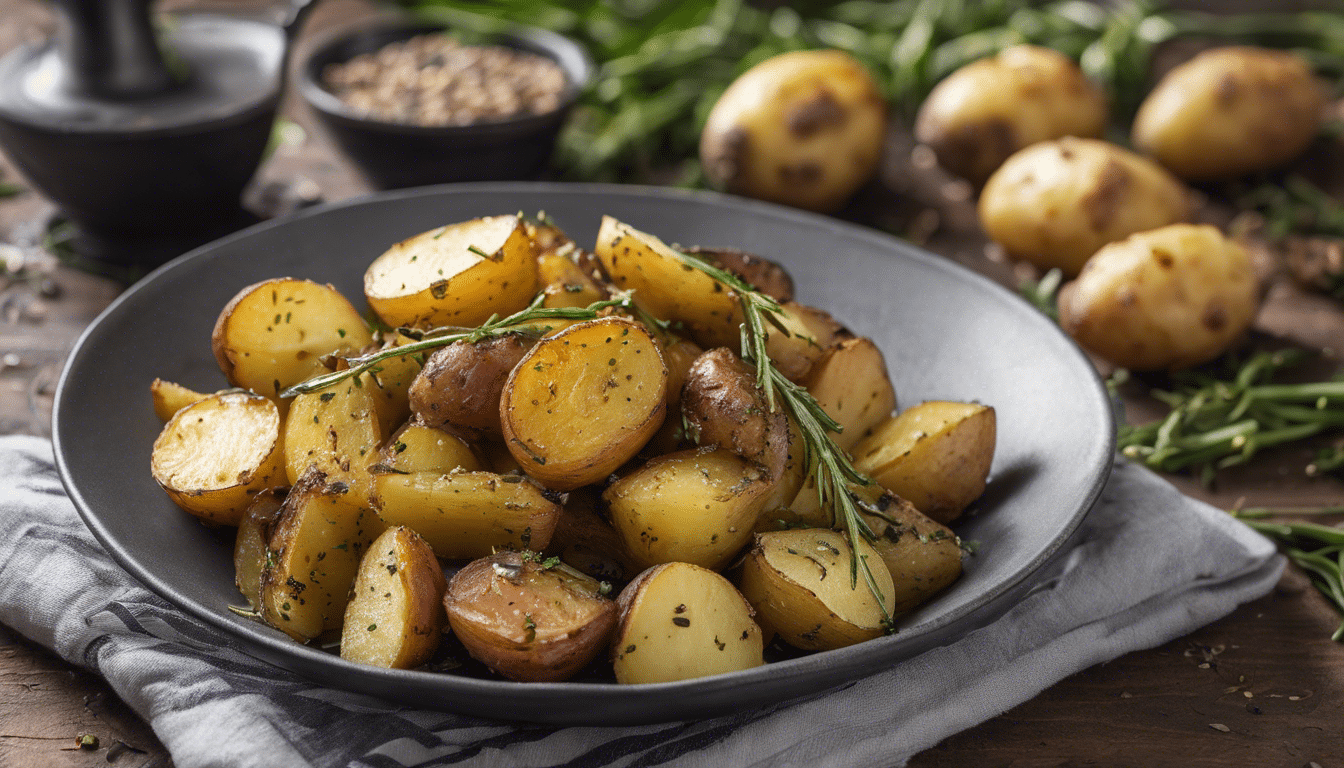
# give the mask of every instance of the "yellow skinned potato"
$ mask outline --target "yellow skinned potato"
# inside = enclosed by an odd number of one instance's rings
[[[1300,154],[1318,134],[1328,94],[1306,61],[1290,52],[1243,46],[1231,46],[1206,51],[1170,71],[1147,96],[1136,115],[1132,133],[1134,147],[1151,156],[1182,178],[1203,181],[1232,178],[1255,172],[1275,169]]]
[[[885,488],[913,504],[920,512],[941,523],[950,522],[983,493],[992,462],[996,441],[996,416],[993,407],[970,403],[928,401],[912,407],[878,425],[872,434],[853,447],[854,466]]]
[[[1022,44],[961,67],[935,86],[920,108],[914,129],[917,140],[933,149],[942,167],[977,184],[982,183],[1013,153],[1034,143],[1065,136],[1100,137],[1105,129],[1108,109],[1104,92],[1087,78],[1073,60],[1051,49]]]
[[[1184,185],[1154,162],[1107,142],[1088,139],[1065,138],[1033,145],[1011,156],[987,182],[979,199],[979,215],[986,233],[1010,254],[1046,269],[1059,267],[1067,276],[1077,275],[1088,258],[1104,245],[1141,231],[1183,221],[1189,212]]]
[[[239,522],[234,550],[235,584],[253,610],[260,608],[261,579],[268,558],[269,544],[275,523],[282,509],[289,486],[269,488],[256,496]]]
[[[446,582],[442,569],[431,548],[413,531],[404,526],[387,529],[370,544],[360,563],[343,619],[340,654],[346,660],[387,668],[409,669],[427,662],[439,646],[446,621],[443,604]]]
[[[862,574],[852,586],[850,568],[851,551],[845,536],[838,531],[816,528],[769,532],[758,535],[741,568],[739,584],[742,593],[769,626],[787,643],[803,650],[826,650],[844,647],[875,638],[883,634],[883,607],[870,591]],[[894,592],[892,578],[879,554],[865,542],[860,542],[859,553],[865,558],[889,612]]]
[[[416,356],[402,356],[384,359],[378,365],[379,371],[370,375],[375,387],[373,394],[383,432],[387,433],[394,430],[407,420],[411,413],[409,402],[409,390],[414,380],[421,370],[421,359]],[[404,346],[414,340],[403,333],[384,333],[384,348]]]
[[[601,480],[637,453],[661,425],[666,412],[666,391],[668,372],[658,345],[643,325],[615,316],[582,323],[541,341],[516,365],[505,385],[499,407],[505,445],[524,470],[550,488],[567,490]]]
[[[642,573],[623,590],[618,599],[620,623],[611,646],[612,662],[618,684],[633,684],[677,681],[752,668],[763,664],[763,639],[760,627],[754,620],[751,606],[727,579],[712,571],[691,564],[676,562],[657,566]]]
[[[868,71],[849,54],[834,49],[782,53],[751,68],[730,85],[709,113],[700,141],[700,158],[711,184],[729,192],[823,212],[836,211],[876,170],[882,151],[886,122],[886,107],[880,91]]]
[[[339,351],[357,351],[373,341],[363,319],[353,305],[331,286],[289,278],[267,280],[244,288],[229,302],[221,313],[212,332],[212,348],[219,366],[231,384],[271,397],[276,397],[286,388],[327,371],[321,361],[323,356]]]
[[[871,494],[871,489],[861,489],[876,497],[869,502],[882,516],[865,514],[864,518],[879,538],[871,544],[885,564],[892,579],[892,615],[903,613],[913,609],[957,580],[962,572],[962,552],[960,540],[949,528],[923,515],[911,504],[890,493]]]
[[[178,506],[207,522],[236,526],[255,495],[266,488],[286,484],[279,413],[275,403],[267,398],[243,392],[225,392],[208,397],[180,410],[165,425],[152,448],[151,471],[155,480]]]
[[[616,624],[616,604],[602,595],[602,585],[596,580],[559,563],[543,560],[539,555],[509,551],[473,561],[452,578],[445,601],[453,632],[474,657],[508,679],[537,682],[556,682],[573,676],[605,647]]]
[[[377,452],[384,439],[376,403],[376,388],[365,376],[358,385],[352,377],[320,390],[296,396],[291,403],[284,430],[284,455],[288,479],[293,484],[312,465],[325,472],[331,482],[344,482],[364,504],[372,496],[372,482],[368,467],[377,462]]]
[[[842,432],[830,435],[841,449],[849,450],[877,424],[888,417],[896,406],[896,394],[890,380],[881,351],[870,339],[861,337],[846,340],[834,347],[813,366],[803,383],[827,414],[842,426]]]
[[[167,422],[180,410],[209,396],[209,395],[195,391],[175,383],[155,378],[151,384],[151,396],[155,412],[161,421]]]
[[[1135,370],[1179,369],[1211,360],[1225,350],[1251,325],[1259,306],[1259,284],[1246,250],[1211,226],[1175,225],[1139,234],[1100,250],[1088,263],[1080,276],[1060,291],[1060,326],[1084,347],[1118,365]]]
[[[494,216],[441,227],[396,244],[370,265],[364,279],[365,295],[370,307],[388,326],[428,327],[449,326],[474,327],[486,321],[492,314],[507,315],[525,308],[537,289],[537,270],[534,244],[517,216]]]
[[[407,424],[390,438],[380,451],[380,463],[394,470],[404,472],[431,472],[448,473],[455,470],[474,471],[482,469],[480,462],[466,442],[453,434],[421,424]]]

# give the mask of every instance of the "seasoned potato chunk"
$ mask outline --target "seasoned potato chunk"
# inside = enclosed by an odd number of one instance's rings
[[[827,414],[840,424],[842,431],[831,436],[839,447],[848,451],[877,424],[888,417],[896,406],[896,394],[887,372],[884,358],[879,348],[868,338],[854,338],[842,342],[830,350],[812,369],[803,383]]]
[[[234,549],[235,584],[253,610],[260,608],[261,577],[269,555],[269,542],[289,488],[289,486],[268,489],[256,495],[239,522]]]
[[[424,369],[416,376],[409,393],[411,409],[421,421],[431,426],[468,430],[475,435],[490,435],[497,439],[502,435],[500,401],[505,384],[513,370],[532,347],[532,342],[514,334],[489,338],[475,343],[462,340],[437,350],[427,359]]]
[[[212,334],[212,349],[219,366],[231,384],[271,397],[278,397],[281,391],[327,370],[321,361],[323,356],[340,351],[356,351],[370,344],[372,337],[358,311],[334,287],[305,280],[282,278],[261,282],[242,289],[221,312]]]
[[[582,323],[539,342],[513,370],[505,386],[499,407],[506,446],[527,473],[553,489],[567,490],[601,480],[639,451],[661,424],[665,415],[668,371],[656,342],[643,325],[615,316]]]
[[[442,559],[481,558],[498,548],[544,549],[550,540],[560,513],[561,506],[519,475],[500,476],[489,472],[413,472],[375,475],[376,500],[378,512],[389,525],[404,525],[418,532]]]
[[[696,360],[688,373],[683,394],[682,411],[684,421],[696,444],[722,448],[765,467],[774,479],[781,475],[787,462],[790,443],[787,417],[781,406],[771,412],[762,393],[757,386],[754,370],[726,348],[719,348],[705,353]]]
[[[195,391],[175,383],[155,378],[151,384],[151,395],[155,412],[161,421],[167,422],[180,410],[209,396]]]
[[[736,249],[726,248],[709,248],[697,246],[685,247],[683,252],[698,257],[727,271],[742,279],[759,291],[781,303],[792,302],[794,295],[794,284],[791,276],[783,266],[761,256]]]
[[[413,530],[400,526],[386,530],[370,544],[361,561],[344,615],[340,651],[341,658],[385,668],[407,669],[426,663],[439,646],[446,621],[443,603],[447,581],[431,548]]]
[[[401,472],[437,472],[446,474],[455,470],[476,471],[483,468],[468,444],[460,438],[442,430],[420,424],[407,424],[389,439],[379,453],[380,462],[384,467]]]
[[[893,582],[892,613],[897,614],[909,611],[944,589],[962,575],[962,552],[961,541],[952,530],[922,514],[909,502],[878,486],[853,487],[854,496],[864,518],[877,537],[871,544],[886,565]]]
[[[624,684],[654,683],[689,679],[752,668],[763,664],[762,630],[753,619],[752,608],[728,580],[718,574],[692,564],[676,562],[657,566],[644,572],[621,592],[619,599],[620,622],[610,649],[617,682]]]
[[[453,632],[473,656],[506,678],[523,681],[551,682],[571,678],[606,646],[616,622],[616,604],[601,594],[605,588],[596,580],[553,560],[544,559],[534,553],[502,552],[469,563],[452,578],[445,601]]]
[[[377,461],[377,452],[384,439],[375,399],[375,389],[367,380],[351,378],[334,384],[322,390],[298,395],[293,399],[285,424],[284,438],[286,471],[290,482],[295,482],[312,465],[324,472],[331,482],[344,482],[357,497],[367,502],[373,489],[368,467]]]
[[[225,392],[208,397],[180,410],[165,425],[152,449],[151,470],[155,480],[178,506],[209,523],[236,525],[257,493],[272,486],[286,484],[278,408],[270,399],[242,392]]]

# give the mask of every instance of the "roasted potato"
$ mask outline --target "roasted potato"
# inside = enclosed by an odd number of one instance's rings
[[[438,648],[446,622],[444,607],[446,581],[441,567],[431,548],[411,529],[401,526],[387,529],[370,544],[360,563],[343,619],[340,654],[343,659],[386,668],[409,669],[427,662]]]
[[[565,563],[594,578],[610,582],[626,582],[643,568],[631,557],[621,536],[597,510],[599,499],[597,491],[591,488],[582,488],[568,493],[549,545],[544,550],[548,555],[559,556]]]
[[[992,463],[996,441],[996,415],[993,407],[972,403],[929,401],[908,408],[900,414],[877,425],[872,434],[853,447],[854,466],[890,491],[912,503],[921,513],[943,524],[956,519],[969,504],[982,495]]]
[[[795,302],[786,302],[775,317],[788,333],[782,332],[772,324],[768,324],[765,330],[767,354],[781,374],[797,384],[805,380],[815,364],[838,344],[853,336],[827,312]]]
[[[612,662],[618,684],[669,682],[752,668],[763,664],[763,644],[760,626],[753,620],[751,606],[728,580],[712,571],[691,564],[677,562],[660,565],[643,572],[622,591],[618,599],[620,622],[611,646]]]
[[[393,432],[411,416],[408,391],[422,367],[423,356],[413,354],[382,359],[378,364],[376,372],[371,372],[370,377],[374,386],[373,397],[383,433]],[[383,332],[383,349],[399,347],[415,340],[403,334],[392,332]]]
[[[831,436],[841,449],[849,450],[875,426],[890,415],[897,405],[896,394],[887,372],[883,355],[871,339],[861,337],[846,340],[831,349],[809,372],[803,383],[825,412],[841,425],[842,431]]]
[[[261,577],[269,556],[269,545],[274,526],[289,490],[288,485],[268,489],[256,495],[239,522],[234,550],[235,584],[252,609],[257,610],[260,606]]]
[[[959,578],[962,572],[962,552],[960,539],[950,529],[920,513],[913,505],[889,492],[883,491],[860,503],[881,515],[865,514],[864,518],[878,537],[871,545],[882,559],[892,579],[892,614],[898,614],[909,611],[944,589]]]
[[[410,409],[422,422],[431,426],[470,431],[474,435],[487,435],[498,439],[502,434],[500,402],[505,383],[516,366],[531,349],[532,341],[515,334],[485,339],[475,343],[462,340],[434,351],[426,361],[424,368],[415,378],[409,390]]]
[[[564,491],[601,480],[638,452],[660,426],[665,415],[668,372],[657,343],[643,325],[615,316],[582,323],[541,341],[517,364],[505,385],[499,408],[505,444],[526,472],[551,488]]]
[[[1088,258],[1105,245],[1135,233],[1185,220],[1189,208],[1184,186],[1156,163],[1107,142],[1067,137],[1059,140],[1037,143],[1011,156],[986,183],[978,203],[980,219],[987,234],[1011,255],[1046,269],[1059,267],[1068,276],[1076,275]]]
[[[729,192],[823,212],[836,211],[876,171],[882,152],[886,123],[886,106],[880,90],[864,66],[850,55],[837,49],[786,52],[755,65],[732,83],[711,109],[702,133],[699,152],[706,175],[713,185]]]
[[[392,327],[478,326],[494,314],[505,316],[525,308],[537,290],[536,248],[517,215],[488,217],[434,229],[396,244],[371,264],[364,278],[365,296],[370,306],[384,323]]]
[[[689,370],[683,390],[682,407],[683,422],[696,443],[702,446],[723,448],[741,457],[762,465],[774,479],[780,477],[788,459],[790,444],[788,419],[781,406],[770,410],[763,393],[758,387],[754,370],[726,348],[717,348],[701,355]]]
[[[289,482],[294,483],[312,465],[325,472],[330,482],[345,483],[357,497],[367,504],[373,490],[369,467],[377,461],[377,453],[384,437],[377,409],[375,387],[365,379],[351,377],[321,390],[298,395],[293,399],[285,422],[284,437],[285,466]]]
[[[510,680],[549,682],[564,680],[576,674],[608,644],[617,619],[617,605],[603,595],[604,587],[600,582],[555,560],[547,560],[531,552],[523,553],[506,551],[473,561],[453,576],[444,602],[453,632],[472,656]]]
[[[1061,327],[1084,347],[1118,365],[1134,370],[1180,369],[1212,359],[1225,350],[1251,325],[1259,306],[1259,284],[1246,250],[1209,225],[1174,225],[1136,235],[1102,249],[1089,262],[1078,279],[1064,286],[1059,299]]]
[[[456,435],[423,424],[409,423],[387,440],[379,453],[379,463],[385,467],[400,472],[437,472],[446,474],[455,470],[476,471],[484,468],[468,444]]]
[[[1259,171],[1273,170],[1300,154],[1318,134],[1328,97],[1327,89],[1316,79],[1308,62],[1291,52],[1244,46],[1231,46],[1206,51],[1168,72],[1139,107],[1132,130],[1133,145],[1184,179],[1203,181],[1232,178]]]
[[[884,632],[884,618],[892,612],[894,590],[892,578],[881,556],[866,542],[859,542],[859,556],[867,563],[884,601],[881,605],[870,591],[862,575],[851,580],[851,549],[846,537],[838,531],[820,528],[768,532],[756,535],[754,544],[741,567],[739,583],[742,594],[784,642],[804,650],[827,650],[843,647],[878,637]]]
[[[977,184],[983,183],[1012,153],[1038,142],[1068,136],[1100,138],[1106,126],[1108,109],[1104,91],[1086,77],[1073,60],[1053,50],[1031,45],[1018,45],[961,67],[936,85],[920,107],[915,124],[915,138],[932,149],[942,167]]]
[[[150,387],[152,401],[155,412],[161,421],[167,422],[180,410],[209,396],[209,395],[195,391],[175,383],[155,378]]]
[[[370,344],[373,340],[361,315],[334,287],[305,280],[280,277],[243,288],[225,307],[214,326],[211,339],[213,354],[230,384],[275,398],[286,388],[327,371],[321,360],[323,356],[339,351],[354,352]]]
[[[682,252],[704,260],[729,272],[745,281],[757,290],[781,303],[791,302],[794,297],[794,284],[792,278],[785,268],[777,263],[761,256],[737,249],[723,248],[709,248],[698,246],[684,247]]]
[[[243,392],[225,392],[208,397],[178,411],[167,423],[154,443],[151,456],[151,471],[155,480],[178,506],[209,523],[236,525],[256,494],[269,487],[286,484],[279,412],[275,403],[267,398]]]

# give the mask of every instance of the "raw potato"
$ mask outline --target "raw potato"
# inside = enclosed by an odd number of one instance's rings
[[[383,466],[399,472],[436,472],[446,474],[459,469],[463,471],[476,471],[484,469],[468,444],[459,437],[438,429],[420,424],[407,424],[389,439],[380,452],[380,462]]]
[[[495,313],[505,317],[526,307],[538,288],[535,246],[517,215],[488,217],[441,227],[400,242],[376,259],[366,271],[364,284],[367,303],[384,323],[393,327],[479,326]]]
[[[613,527],[620,533],[632,558],[643,567],[677,561],[689,563],[712,569],[724,568],[747,543],[766,496],[776,483],[764,469],[728,451],[698,449],[661,456],[610,485],[604,493]]]
[[[754,620],[751,606],[727,579],[709,570],[690,564],[678,562],[657,566],[646,571],[624,589],[618,598],[620,621],[612,646],[612,662],[618,684],[671,682],[753,668],[763,664],[763,640],[760,627]]]
[[[500,476],[489,472],[414,472],[407,474],[394,473],[375,475],[376,502],[379,515],[390,525],[405,525],[420,534],[441,558],[456,559],[483,557],[500,548],[543,550],[549,542],[561,511],[558,503],[519,475]]]
[[[827,650],[844,647],[875,638],[883,634],[884,609],[871,592],[861,572],[856,582],[851,580],[851,551],[845,536],[837,531],[817,528],[769,532],[757,535],[754,545],[743,563],[739,582],[742,593],[761,616],[785,642],[804,650]],[[865,542],[859,542],[859,552],[869,566],[889,614],[894,592],[892,578],[879,554]]]
[[[473,435],[488,435],[497,439],[502,435],[500,402],[505,383],[516,366],[530,350],[532,342],[514,334],[485,339],[474,343],[462,340],[434,351],[410,387],[409,396],[411,409],[421,421],[431,426],[467,430]]]
[[[881,351],[870,339],[863,337],[845,340],[830,350],[812,369],[803,383],[827,414],[842,426],[843,431],[831,436],[841,449],[849,450],[875,426],[889,416],[896,406],[896,394],[889,378]]]
[[[331,482],[323,472],[314,468],[307,471],[290,492],[276,521],[269,544],[270,555],[261,577],[261,611],[263,620],[302,643],[327,632],[340,628],[359,564],[367,545],[383,532],[385,525],[341,482]]]
[[[257,495],[239,522],[234,550],[235,584],[253,610],[259,609],[262,574],[268,558],[270,537],[289,490],[286,486],[268,489]]]
[[[615,316],[578,324],[539,342],[511,372],[499,405],[505,443],[526,472],[550,488],[568,490],[603,479],[638,452],[662,424],[665,415],[668,372],[657,343],[643,325]]]
[[[617,621],[616,603],[603,596],[600,582],[559,563],[544,561],[535,553],[501,552],[468,564],[452,578],[445,601],[453,632],[473,656],[503,676],[516,681],[553,682],[571,678],[606,646]]]
[[[443,603],[447,581],[431,548],[413,531],[405,527],[394,527],[387,530],[372,542],[361,561],[343,620],[340,654],[343,659],[385,668],[409,669],[427,662],[439,646],[446,621]]]
[[[217,320],[212,333],[212,349],[219,366],[231,384],[276,398],[286,388],[327,371],[320,358],[331,353],[357,351],[373,342],[362,316],[334,287],[306,280],[279,278],[258,283],[243,289],[227,304]]]
[[[854,446],[854,466],[934,520],[945,524],[957,518],[967,506],[983,493],[991,466],[996,443],[996,414],[992,407],[971,403],[928,401],[912,407],[878,425],[871,435]]]
[[[1082,346],[1120,366],[1135,370],[1180,369],[1208,361],[1226,350],[1252,323],[1259,307],[1259,286],[1247,251],[1211,226],[1175,225],[1136,235],[1103,249],[1091,259],[1081,275],[1060,292],[1060,326]]]
[[[154,443],[151,459],[151,471],[155,480],[178,506],[207,522],[236,526],[256,494],[269,487],[286,484],[284,469],[279,410],[272,400],[249,393],[227,392],[210,396],[177,412],[167,423]]]
[[[699,155],[710,183],[729,192],[823,212],[835,211],[876,171],[882,150],[886,124],[886,106],[880,91],[867,69],[850,55],[837,49],[787,52],[755,65],[732,83],[712,108],[701,136]]]
[[[167,422],[180,410],[209,396],[209,395],[192,390],[175,383],[155,378],[151,384],[151,395],[155,412],[161,421]]]
[[[284,437],[286,470],[289,481],[293,484],[312,465],[326,473],[331,482],[345,483],[357,497],[367,503],[373,490],[369,467],[377,461],[377,452],[384,438],[376,404],[376,388],[363,378],[358,385],[353,377],[318,391],[298,395],[292,401],[285,424]]]
[[[687,264],[680,254],[654,236],[639,231],[608,216],[603,216],[594,253],[618,289],[633,291],[633,299],[637,305],[659,319],[684,323],[687,333],[696,343],[705,348],[724,346],[737,351],[740,344],[740,326],[743,320],[739,295],[698,269]]]
[[[1292,53],[1253,47],[1233,46],[1206,51],[1170,71],[1147,96],[1136,115],[1132,133],[1134,145],[1184,179],[1204,181],[1231,178],[1254,172],[1273,170],[1300,154],[1318,134],[1328,97],[1327,90],[1317,81],[1307,61]]]
[[[1020,44],[961,67],[935,86],[920,108],[914,129],[917,140],[933,149],[942,167],[977,184],[984,182],[1012,153],[1038,142],[1067,136],[1100,137],[1105,129],[1108,109],[1104,92],[1087,78],[1073,60],[1051,49]]]
[[[784,470],[790,447],[787,415],[781,407],[771,412],[761,390],[757,387],[755,371],[726,348],[718,348],[702,354],[689,370],[683,392],[682,415],[687,430],[698,445],[723,448],[745,459],[761,464],[773,479],[780,477]]]
[[[1044,269],[1059,268],[1068,276],[1077,275],[1088,258],[1105,245],[1135,233],[1182,221],[1187,216],[1188,204],[1184,186],[1156,163],[1107,142],[1088,139],[1066,138],[1032,145],[1010,157],[987,182],[979,200],[979,215],[986,233],[1011,255],[1031,262]]]

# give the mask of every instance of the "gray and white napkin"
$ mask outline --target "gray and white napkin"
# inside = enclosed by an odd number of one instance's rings
[[[1179,637],[1272,590],[1284,565],[1271,544],[1221,511],[1188,498],[1148,470],[1120,461],[1101,499],[1067,549],[1034,576],[1031,590],[1001,619],[960,639],[831,693],[711,720],[635,727],[562,727],[498,722],[405,707],[317,685],[249,656],[231,640],[171,607],[117,567],[80,521],[53,468],[51,444],[36,438],[0,437],[0,622],[105,677],[121,697],[151,724],[179,768],[477,766],[800,766],[899,765],[919,751],[1024,702],[1059,680],[1094,664]]]

